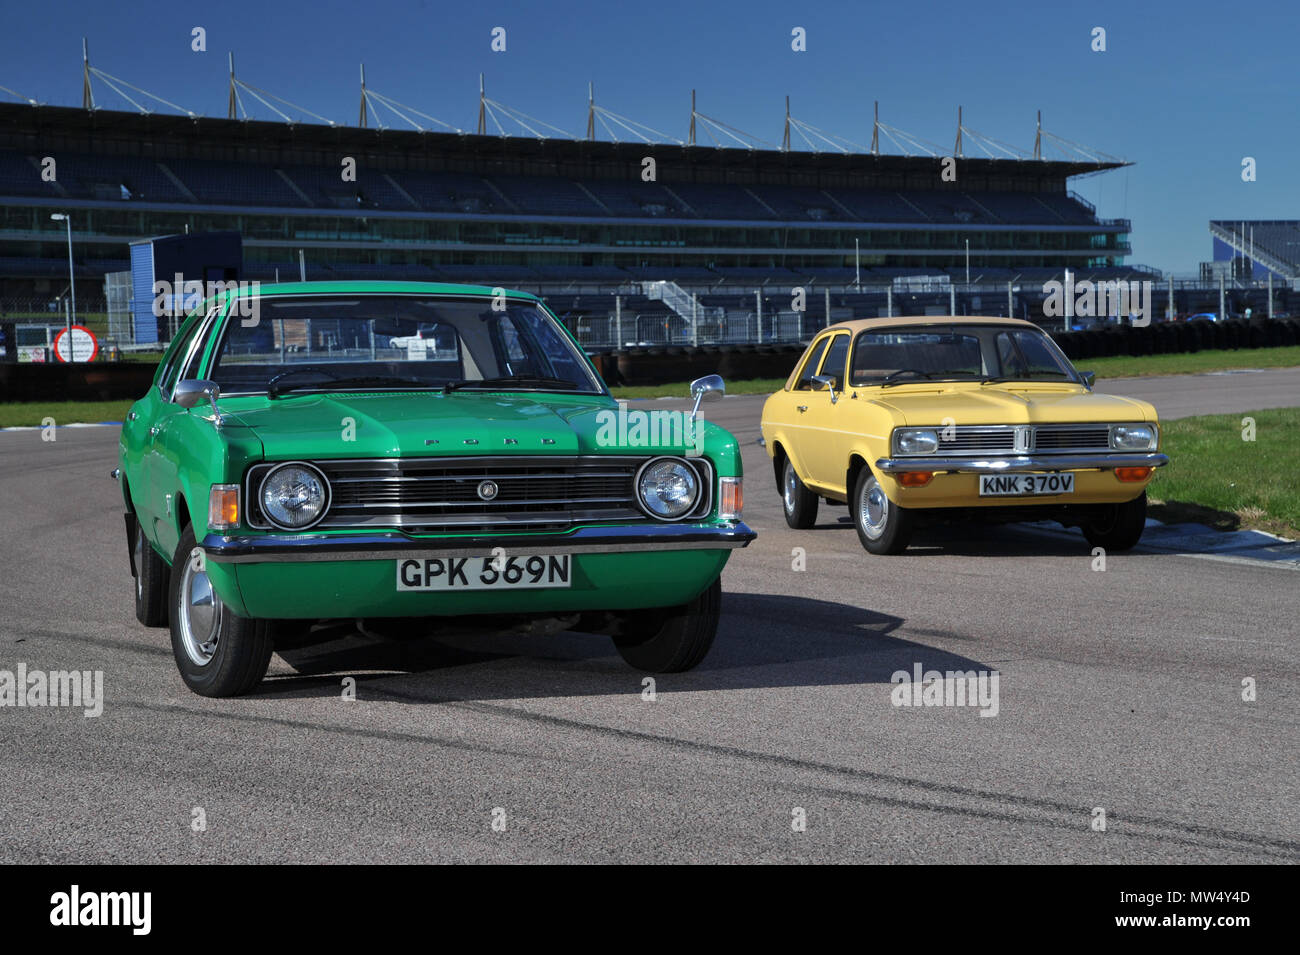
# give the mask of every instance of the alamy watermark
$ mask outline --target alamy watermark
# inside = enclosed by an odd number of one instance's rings
[[[999,671],[922,671],[922,663],[916,662],[911,673],[899,669],[891,675],[891,683],[897,684],[891,692],[891,701],[895,707],[929,707],[933,706],[980,707],[980,717],[995,717],[999,711]]]
[[[97,718],[103,713],[103,671],[28,670],[27,664],[19,662],[15,670],[0,669],[0,707],[36,708],[45,707],[82,708],[84,718]]]
[[[1126,282],[1117,280],[1096,282],[1085,280],[1077,282],[1067,273],[1065,283],[1055,280],[1045,282],[1042,288],[1045,297],[1043,311],[1045,317],[1056,318],[1113,316],[1130,318],[1133,327],[1145,327],[1151,323],[1152,282],[1147,280]]]
[[[686,456],[698,456],[703,454],[704,429],[699,421],[688,412],[664,409],[645,410],[628,408],[627,402],[619,400],[617,411],[605,408],[596,414],[597,425],[596,444],[603,448],[621,448],[684,447]]]
[[[231,295],[230,315],[239,317],[244,328],[258,325],[260,308],[260,281],[214,281],[186,280],[181,273],[175,273],[173,283],[164,279],[156,280],[153,284],[154,297],[152,311],[156,318],[185,316],[205,300],[227,292]]]

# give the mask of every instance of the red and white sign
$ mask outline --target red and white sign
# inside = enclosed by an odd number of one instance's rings
[[[61,329],[55,337],[53,344],[54,352],[58,361],[63,362],[71,361],[81,363],[93,361],[98,354],[99,346],[96,336],[85,326],[73,325],[71,329],[71,356],[69,356],[69,329]]]

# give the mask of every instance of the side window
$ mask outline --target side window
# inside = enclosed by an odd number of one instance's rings
[[[799,376],[794,386],[794,390],[812,390],[811,378],[815,375],[819,362],[829,338],[821,338],[812,348],[800,371]]]
[[[842,334],[834,337],[822,365],[820,374],[833,377],[835,381],[834,387],[837,392],[843,390],[850,340],[849,334]]]
[[[169,354],[166,367],[159,385],[164,397],[169,400],[176,383],[179,379],[182,365],[188,356],[189,349],[197,334],[204,324],[203,318],[199,318],[191,323],[182,335],[178,336],[173,351]]]
[[[182,373],[178,376],[178,380],[191,379],[197,378],[205,347],[205,342],[200,342],[193,352]],[[200,325],[205,325],[209,328],[215,327],[208,322],[213,317],[213,311],[209,311],[206,317]]]

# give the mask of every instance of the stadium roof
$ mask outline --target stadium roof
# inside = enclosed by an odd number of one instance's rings
[[[558,174],[611,175],[614,169],[631,170],[645,156],[654,156],[663,179],[677,179],[673,168],[691,167],[693,175],[717,181],[738,181],[768,175],[785,182],[800,174],[936,179],[937,157],[733,148],[710,146],[450,133],[242,120],[0,102],[0,147],[33,151],[58,149],[91,152],[108,147],[116,153],[161,158],[172,156],[302,162],[314,154],[364,156],[388,167],[491,168],[527,167],[534,174],[549,166]],[[1126,162],[972,157],[958,158],[961,178],[1064,180],[1122,167]]]

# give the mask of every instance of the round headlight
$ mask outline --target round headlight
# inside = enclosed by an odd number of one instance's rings
[[[1134,450],[1150,450],[1156,447],[1156,429],[1149,425],[1122,426],[1112,428],[1112,447],[1117,450],[1129,451]]]
[[[901,429],[896,432],[895,439],[897,452],[901,454],[931,454],[937,452],[939,445],[938,433],[931,429]]]
[[[652,461],[643,468],[638,479],[638,495],[643,507],[653,516],[666,520],[675,520],[688,514],[698,501],[700,492],[699,480],[694,469],[679,459],[665,458]]]
[[[312,526],[323,516],[328,500],[328,486],[322,474],[314,468],[300,464],[285,464],[270,471],[261,482],[259,500],[263,513],[270,522],[283,529],[297,530]]]

